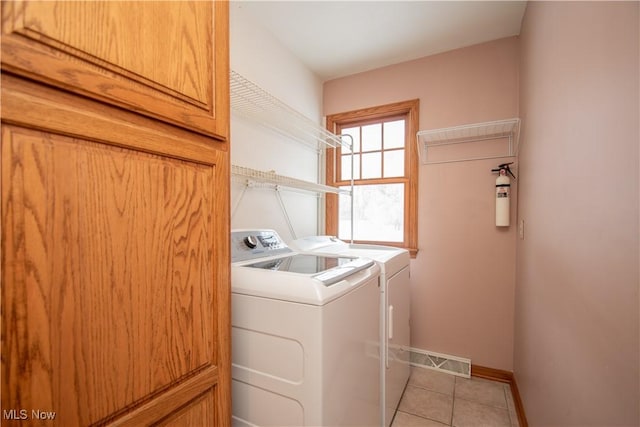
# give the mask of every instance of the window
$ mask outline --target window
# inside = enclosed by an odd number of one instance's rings
[[[339,135],[350,135],[344,141],[353,141],[352,150],[345,148],[328,149],[327,158],[326,180],[328,184],[349,189],[353,178],[354,188],[353,195],[327,195],[326,226],[327,234],[336,235],[342,239],[350,240],[353,232],[353,241],[397,246],[408,248],[414,257],[417,251],[417,177],[418,168],[415,138],[418,128],[418,100],[403,102],[328,116],[327,125],[329,130]],[[353,231],[351,227],[351,203],[353,203]]]

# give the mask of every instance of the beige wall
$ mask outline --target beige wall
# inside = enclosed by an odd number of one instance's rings
[[[525,222],[525,240],[518,241],[515,339],[515,373],[530,425],[587,426],[640,425],[639,364],[639,140],[639,2],[615,3],[529,2],[521,34],[521,72],[520,109],[524,124],[520,156],[519,215]]]
[[[470,358],[474,364],[512,371],[514,306],[516,226],[500,230],[494,226],[494,193],[495,177],[489,170],[506,159],[419,166],[419,252],[411,267],[411,338],[413,347]],[[420,99],[420,130],[518,117],[518,39],[512,37],[416,60],[327,82],[324,86],[324,115],[416,98]],[[512,220],[515,216],[515,202],[512,206]]]

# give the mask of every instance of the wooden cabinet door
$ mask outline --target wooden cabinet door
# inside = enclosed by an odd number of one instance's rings
[[[2,69],[131,110],[211,136],[226,140],[229,130],[228,108],[224,108],[228,96],[228,4],[222,1],[2,1]]]
[[[2,425],[8,425],[23,413],[36,426],[33,410],[56,414],[52,425],[149,425],[157,422],[178,425],[226,425],[229,419],[229,347],[228,152],[187,139],[188,135],[79,98],[4,75],[2,79],[3,117],[1,157],[2,227]],[[79,136],[92,122],[99,129],[108,129],[100,140]],[[58,124],[58,129],[48,130],[50,121]]]
[[[136,36],[163,41],[158,28],[137,27],[141,36],[120,21],[135,20],[130,14],[153,14],[158,6],[181,3],[172,20],[201,9],[200,2],[137,2],[132,9],[116,9],[126,2],[97,2],[88,8],[85,2],[60,2],[51,11],[45,3],[3,4],[3,23],[24,21],[30,40],[17,30],[2,39],[2,93],[0,163],[2,358],[1,425],[48,425],[55,426],[132,425],[213,426],[230,424],[230,353],[229,154],[225,133],[199,131],[190,113],[170,119],[159,114],[162,92],[174,99],[216,91],[215,99],[225,90],[200,91],[208,77],[189,73],[190,85],[167,77],[184,68],[185,53],[176,56],[161,77],[118,50],[123,40]],[[112,57],[97,49],[88,54],[98,35],[85,40],[75,25],[82,16],[108,15],[110,24],[98,33],[118,54]],[[210,102],[216,129],[228,129],[228,99]],[[227,26],[201,29],[204,40],[226,38]],[[131,92],[153,88],[139,105],[130,105]],[[156,52],[139,48],[138,53],[152,62]],[[42,51],[51,53],[51,62],[41,65]],[[227,57],[211,64],[225,64],[224,74],[228,76]],[[43,24],[50,18],[59,34]],[[216,1],[214,22],[221,20]],[[18,10],[18,15],[10,17],[5,12]],[[147,88],[139,88],[144,74]],[[100,73],[100,83],[92,80]]]

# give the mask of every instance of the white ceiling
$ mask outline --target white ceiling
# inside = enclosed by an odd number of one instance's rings
[[[233,4],[246,10],[323,81],[488,41],[519,34],[526,1],[301,1],[252,1],[242,0]]]

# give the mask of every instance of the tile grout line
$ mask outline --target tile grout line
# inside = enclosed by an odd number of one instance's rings
[[[508,402],[505,395],[504,396],[505,391],[504,387],[500,387],[502,388],[505,406],[500,406],[495,404],[489,403],[483,401],[477,400],[475,392],[472,397],[460,397],[459,399],[469,402],[475,403],[480,405],[509,411]],[[506,384],[497,381],[483,379],[482,382],[492,384],[499,384],[503,386]],[[473,379],[469,379],[468,381],[473,381]],[[456,383],[457,385],[457,380]]]
[[[507,408],[507,412],[509,420],[510,425],[513,426],[513,421],[511,415],[511,413],[509,407],[509,403],[507,395],[507,387],[508,387],[510,391],[510,385],[506,385],[508,386],[503,387],[503,392]]]
[[[411,384],[409,383],[408,382],[407,387],[411,386],[412,387],[417,388],[431,392],[439,394],[446,396],[453,396],[453,394],[451,394],[451,395],[445,392],[444,392],[423,386],[415,384]],[[454,383],[454,390],[455,388],[455,381]]]
[[[410,412],[402,411],[398,410],[397,412],[400,412],[405,414],[410,415],[417,418],[421,418],[421,419],[435,422],[450,427],[450,425],[445,424],[435,419],[425,416],[417,414]]]
[[[462,397],[458,398],[467,402],[468,402],[487,407],[502,410],[509,411],[508,407],[503,407],[489,404],[481,402],[481,401],[471,399]]]
[[[453,397],[455,386],[455,376],[452,383],[452,389],[451,393],[445,392],[429,387],[429,384],[420,384],[412,382],[410,378],[405,389],[405,393],[410,387],[416,388],[415,389],[441,396],[451,400],[452,408],[453,406]],[[432,418],[431,416],[421,415],[411,412],[400,411],[423,419],[439,423],[447,427],[451,427],[451,415],[449,421],[438,419]]]
[[[455,378],[454,379],[454,385],[452,399],[452,406],[450,420],[449,425],[452,427],[453,427],[453,416],[455,407],[456,397],[456,390],[458,381],[457,377]]]
[[[474,399],[475,395],[470,396],[469,398],[457,397],[457,386],[467,380],[461,380],[458,376],[454,376],[453,381],[453,388],[451,394],[438,390],[429,387],[429,384],[421,384],[408,382],[407,386],[403,392],[403,397],[408,388],[412,387],[416,389],[446,397],[450,397],[452,404],[450,415],[450,419],[448,424],[442,424],[450,427],[454,427],[454,417],[456,406],[456,402],[459,398],[462,401],[469,402],[483,407],[496,409],[500,411],[506,411],[509,424],[511,427],[515,427],[518,425],[513,423],[513,416],[510,411],[509,406],[509,400],[507,394],[510,390],[510,384],[505,384],[498,381],[486,380],[487,383],[494,384],[501,384],[501,387],[504,406],[499,406],[499,404],[485,402]],[[437,421],[430,417],[397,410],[400,412],[428,420]],[[473,381],[472,377],[467,381]]]

